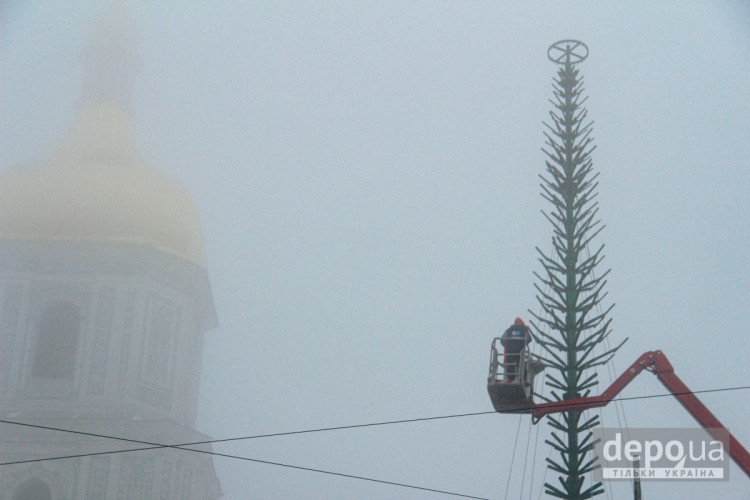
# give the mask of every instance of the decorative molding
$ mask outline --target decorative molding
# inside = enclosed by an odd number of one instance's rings
[[[173,462],[166,460],[162,462],[160,482],[161,483],[159,500],[169,500],[170,498],[171,485],[174,466]]]
[[[89,463],[87,490],[86,498],[92,499],[99,498],[103,499],[107,497],[107,487],[109,476],[111,457],[104,456],[98,457],[91,457]]]
[[[97,314],[94,328],[89,366],[88,385],[88,394],[104,394],[107,382],[108,353],[112,332],[112,326],[116,303],[116,289],[112,286],[102,286],[99,291],[97,299]]]
[[[122,334],[122,343],[119,364],[119,370],[117,386],[117,392],[118,396],[122,397],[126,396],[131,344],[133,332],[133,326],[135,315],[135,307],[136,291],[131,287],[127,292],[127,296],[124,313],[124,320]]]
[[[203,333],[217,323],[206,269],[144,244],[3,240],[0,246],[0,384],[4,405],[24,418],[69,428],[81,427],[115,435],[147,435],[147,439],[182,442],[207,439],[190,428],[195,419],[183,410],[198,403],[193,364],[200,359]],[[99,457],[27,464],[0,469],[0,491],[6,493],[31,476],[45,481],[53,491],[52,499],[97,498],[217,499],[221,494],[210,456],[178,457],[175,451],[152,451],[150,455]],[[81,319],[74,380],[55,380],[30,377],[39,321],[46,301],[65,299],[79,308]],[[28,438],[21,432],[0,433],[0,449],[7,455],[19,454],[20,460],[34,453],[41,457],[56,450],[73,455],[65,437]]]
[[[180,493],[182,499],[193,499],[193,472],[191,468],[187,466],[183,466],[181,474],[181,489]]]
[[[154,407],[169,411],[174,395],[174,390],[176,347],[176,333],[179,322],[179,308],[169,300],[152,294],[147,298],[142,329],[138,376],[138,396],[140,400]]]
[[[118,490],[118,499],[126,500],[137,499],[146,499],[153,498],[154,476],[154,458],[130,457],[123,457],[121,463],[120,478]]]
[[[0,240],[0,267],[5,275],[45,275],[80,279],[85,277],[118,275],[125,278],[145,278],[194,298],[196,321],[200,329],[205,331],[217,325],[216,313],[207,273],[204,268],[147,245],[121,243]]]

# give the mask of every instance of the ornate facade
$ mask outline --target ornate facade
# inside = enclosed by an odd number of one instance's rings
[[[206,270],[200,231],[192,201],[180,187],[143,162],[130,134],[128,107],[131,77],[137,61],[128,30],[119,23],[94,32],[84,55],[88,75],[75,122],[58,149],[37,163],[5,169],[0,175],[0,418],[25,425],[0,424],[0,453],[3,463],[72,456],[68,458],[20,463],[0,467],[0,497],[14,499],[215,499],[222,496],[210,454],[166,448],[103,454],[98,453],[148,447],[144,444],[44,429],[57,428],[160,444],[200,443],[210,439],[195,430],[201,357],[205,333],[216,326],[216,315]],[[193,449],[210,450],[210,445],[196,445]]]

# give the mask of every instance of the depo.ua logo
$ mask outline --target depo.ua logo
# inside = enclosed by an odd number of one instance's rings
[[[712,437],[704,429],[619,429],[601,428],[594,430],[596,441],[595,450],[599,466],[595,473],[597,481],[615,481],[620,480],[631,481],[636,477],[646,480],[658,480],[662,481],[683,480],[718,481],[729,479],[728,455],[728,432],[724,429],[712,429]]]

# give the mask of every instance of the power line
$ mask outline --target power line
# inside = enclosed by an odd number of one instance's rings
[[[488,498],[475,496],[454,492],[373,478],[275,462],[199,449],[185,447],[189,446],[258,438],[357,428],[402,423],[481,415],[495,413],[491,411],[480,412],[382,422],[305,430],[207,441],[169,445],[146,441],[75,430],[66,429],[14,421],[0,420],[2,423],[44,430],[48,430],[139,444],[146,444],[151,446],[130,449],[88,453],[0,463],[0,466],[21,464],[72,458],[78,458],[157,449],[170,448],[183,451],[203,453],[209,455],[246,461],[348,478],[442,494],[459,497],[480,500],[489,500]]]
[[[294,465],[228,454],[205,450],[186,448],[182,447],[183,445],[156,445],[150,447],[125,450],[91,453],[82,454],[36,460],[19,461],[0,464],[5,465],[18,464],[68,458],[77,458],[133,451],[138,451],[162,448],[173,448],[178,450],[202,453],[220,457],[229,458],[263,464],[276,466],[342,477],[413,489],[459,497],[480,500],[489,500],[488,498],[469,495],[443,490],[418,486],[410,484],[384,480],[363,476],[342,473],[313,468]],[[115,438],[107,436],[98,436],[113,439],[120,439],[124,441],[146,443],[146,442],[123,438]],[[89,433],[73,432],[91,436],[96,434]],[[68,432],[60,429],[46,428],[52,430],[58,430]],[[13,422],[0,421],[0,423],[11,423]],[[39,426],[31,425],[31,427],[43,427]]]
[[[183,447],[255,439],[295,435],[330,431],[372,427],[376,426],[419,422],[444,419],[493,414],[495,411],[477,412],[428,417],[386,421],[330,427],[254,435],[230,438],[218,439],[168,445],[159,443],[88,432],[27,423],[0,419],[0,423],[15,425],[26,427],[55,431],[127,442],[150,445],[146,447],[97,453],[95,454],[120,453],[135,451],[142,451],[162,448],[185,449],[189,451],[200,451]],[[0,463],[0,466],[41,461],[87,456],[87,453],[68,457],[53,457],[15,462]]]
[[[208,444],[212,444],[235,441],[313,433],[407,423],[412,423],[454,418],[484,415],[498,413],[494,411],[485,411],[438,416],[396,420],[292,431],[203,441],[170,445],[101,434],[6,420],[0,420],[1,423],[74,434],[146,445],[150,446],[121,450],[116,450],[24,460],[0,463],[1,466],[84,457],[168,448],[185,451],[202,453],[221,457],[241,460],[332,475],[445,494],[460,497],[487,500],[483,498],[458,493],[383,480],[269,461],[205,450],[201,450],[187,447]],[[617,398],[610,401],[626,401],[692,394],[700,394],[750,389],[750,385],[674,393],[667,393]],[[532,409],[533,405],[504,411],[503,413],[512,413]],[[567,402],[561,401],[558,405],[570,409],[575,408]],[[548,407],[557,405],[548,403]]]
[[[46,458],[0,463],[0,466],[43,461],[107,454],[112,454],[166,448],[207,453],[214,453],[209,451],[186,448],[188,446],[223,443],[227,442],[304,434],[371,427],[407,423],[412,423],[502,413],[521,412],[535,408],[533,405],[505,410],[503,412],[491,411],[473,412],[438,416],[375,422],[363,424],[357,424],[292,431],[199,441],[169,445],[165,444],[101,434],[0,419],[0,423],[61,432],[113,440],[149,445],[145,447],[122,450]],[[613,398],[610,402],[621,401],[627,401],[693,394],[700,394],[750,389],[750,385],[701,390],[617,398]],[[566,401],[545,403],[547,408],[558,406],[573,410],[575,406]]]

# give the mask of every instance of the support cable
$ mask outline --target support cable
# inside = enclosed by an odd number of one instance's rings
[[[91,436],[95,436],[142,444],[155,444],[155,446],[140,449],[141,450],[164,448],[171,448],[183,451],[193,452],[256,463],[293,469],[376,483],[459,497],[480,500],[489,500],[488,498],[475,496],[444,490],[385,480],[369,477],[343,473],[326,470],[246,457],[205,450],[186,448],[176,445],[158,445],[154,443],[125,438],[117,438],[90,433],[74,431],[70,431],[35,425],[14,423],[18,425],[26,425],[30,427],[41,428]],[[26,460],[0,464],[4,465],[19,464],[66,458],[86,457],[132,451],[138,451],[139,449],[129,450],[121,450],[110,452],[89,453],[69,456],[36,460]],[[0,421],[0,423],[13,423],[15,422]]]
[[[185,448],[191,446],[281,436],[369,427],[394,424],[473,416],[486,415],[498,413],[509,414],[516,412],[522,412],[533,409],[533,405],[506,410],[502,412],[492,411],[477,412],[412,419],[378,422],[364,424],[322,428],[278,433],[245,436],[239,437],[169,445],[107,435],[20,422],[0,419],[0,424],[6,424],[94,437],[140,444],[145,444],[150,446],[131,449],[44,458],[0,463],[1,466],[89,456],[142,451],[167,448],[211,454],[215,452]],[[744,390],[750,389],[750,385],[670,393],[661,393],[619,398],[614,398],[609,402],[626,401],[711,393]],[[560,401],[559,405],[569,409],[575,409],[575,405],[571,405],[565,401]],[[555,404],[546,403],[548,408],[556,406]]]
[[[546,481],[546,476],[549,469],[550,468],[546,467],[544,469],[544,474],[542,478],[542,485],[544,485]],[[541,499],[542,495],[544,491],[544,486],[542,486],[539,491],[538,495],[537,500]],[[552,447],[549,447],[549,450],[548,455],[546,461],[549,461],[552,455],[553,449]]]
[[[629,437],[629,427],[623,403],[621,401],[615,404],[615,411],[618,423],[618,427],[625,430],[627,436]],[[617,369],[614,356],[612,356],[606,365],[610,384],[617,378]],[[612,351],[611,342],[608,335],[604,339],[604,352]],[[585,249],[588,259],[591,255],[589,246],[587,243]],[[597,302],[596,309],[598,314],[602,313],[601,305]],[[592,275],[595,280],[596,278],[596,270],[592,268]],[[622,420],[621,422],[620,413],[622,413]],[[623,420],[625,424],[623,427]]]
[[[489,500],[485,498],[431,488],[361,476],[354,475],[257,459],[205,450],[200,450],[184,447],[197,444],[209,444],[213,442],[223,442],[274,436],[317,432],[410,422],[414,422],[490,414],[496,412],[488,411],[424,418],[325,428],[274,434],[260,435],[176,445],[168,445],[86,432],[5,420],[0,420],[0,423],[102,438],[141,444],[147,444],[151,446],[125,450],[119,450],[35,459],[23,460],[0,463],[1,466],[56,460],[104,455],[146,450],[170,448],[185,451],[201,453],[216,456],[324,474],[372,482],[472,499]],[[677,393],[665,393],[614,399],[610,401],[623,401],[656,398],[670,396],[732,391],[750,389],[750,385],[745,386],[728,387],[695,391],[688,391]],[[509,413],[525,410],[520,408],[502,413]],[[546,479],[547,467],[543,479]],[[567,404],[562,400],[561,405]],[[542,488],[539,495],[541,499]],[[513,453],[515,456],[515,444]]]
[[[505,492],[504,499],[507,500],[512,473],[518,439],[520,429],[521,419],[522,421],[521,415],[519,415],[515,438],[513,448],[511,459],[510,466],[507,477],[506,487]]]
[[[614,365],[614,355],[606,362],[606,370],[610,386],[617,377]],[[620,402],[614,404],[615,411],[618,427],[622,429],[622,424],[620,416],[621,409],[624,417],[624,405]],[[612,490],[615,483],[610,483],[607,488],[603,488],[604,493],[609,500],[614,500]],[[608,334],[604,339],[602,352],[605,353],[612,350]],[[603,408],[599,407],[597,410],[601,427],[605,427],[605,422]],[[600,302],[595,305],[596,314],[602,315],[602,308]],[[586,243],[585,248],[587,259],[591,258],[590,247]],[[588,473],[589,482],[592,484],[594,483],[593,470]],[[596,270],[592,268],[592,278],[597,280]]]
[[[539,430],[539,426],[535,426],[534,447],[529,484],[529,499],[531,500],[533,493],[534,481],[533,483],[536,463],[536,457],[538,446]],[[532,356],[540,356],[542,348],[537,342],[532,349]],[[534,386],[531,387],[532,395],[536,393],[536,387],[538,380],[537,376],[534,379]],[[550,332],[549,326],[545,323],[541,323],[544,328],[544,333],[549,334]],[[529,427],[529,432],[526,452],[528,456],[528,444],[531,439],[531,430]],[[546,283],[544,286],[544,293],[548,293],[550,290],[550,286]],[[542,305],[539,303],[537,316],[540,316],[542,312]],[[522,482],[523,486],[523,477],[525,477],[526,469],[526,460],[525,458]],[[555,245],[551,244],[548,253],[549,255],[553,250]],[[545,384],[541,384],[541,390],[544,391]],[[523,495],[523,487],[521,493],[521,498]]]
[[[527,430],[527,435],[525,452],[524,457],[522,474],[520,487],[520,491],[519,498],[522,498],[525,485],[525,481],[527,466],[529,451],[529,447],[531,439],[532,429],[532,422],[530,418]]]
[[[534,440],[535,444],[534,449],[532,460],[532,466],[530,482],[529,497],[530,500],[532,499],[533,491],[533,482],[535,470],[537,452],[538,446],[538,441],[539,427],[538,424],[535,428],[535,436]]]

